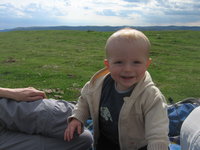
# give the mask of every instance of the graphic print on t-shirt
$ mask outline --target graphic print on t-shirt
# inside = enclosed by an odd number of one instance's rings
[[[112,122],[113,122],[111,114],[108,108],[106,107],[100,107],[100,110],[101,114],[100,112],[101,117],[105,119],[106,121],[110,121],[109,120]]]

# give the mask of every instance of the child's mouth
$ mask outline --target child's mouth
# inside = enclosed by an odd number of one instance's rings
[[[133,79],[135,77],[133,76],[121,76],[121,78],[128,80],[129,79]]]

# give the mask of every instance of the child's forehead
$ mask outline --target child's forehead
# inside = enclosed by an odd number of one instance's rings
[[[107,52],[107,57],[110,57],[114,55],[115,56],[117,55],[122,56],[126,55],[127,56],[136,55],[145,56],[143,57],[148,57],[148,50],[147,46],[144,46],[146,45],[138,41],[134,42],[126,41],[121,40],[119,41],[118,41],[110,43],[111,44],[107,47],[106,54]]]
[[[148,46],[144,44],[144,42],[139,40],[133,41],[121,40],[117,40],[115,41],[114,41],[108,45],[107,50],[108,51],[115,51],[115,52],[120,50],[124,50],[124,51],[128,49],[134,51],[148,51]]]
[[[141,40],[137,39],[133,39],[127,38],[115,37],[117,38],[112,38],[114,39],[110,40],[110,43],[107,43],[113,46],[116,45],[120,45],[123,44],[128,45],[132,46],[130,45],[141,43]]]

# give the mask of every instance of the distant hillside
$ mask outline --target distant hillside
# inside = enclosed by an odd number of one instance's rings
[[[89,31],[115,31],[124,27],[126,26],[51,26],[41,27],[37,26],[39,27],[21,27],[10,29],[0,30],[0,32],[15,31],[19,31],[36,30],[72,30]],[[191,30],[200,31],[200,26],[128,26],[142,31],[155,31],[172,30]]]

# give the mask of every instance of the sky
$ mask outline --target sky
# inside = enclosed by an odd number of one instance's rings
[[[200,0],[0,0],[0,29],[8,29],[18,27],[43,26],[87,26],[85,25],[94,26],[164,26],[168,25],[187,26],[200,26]]]

